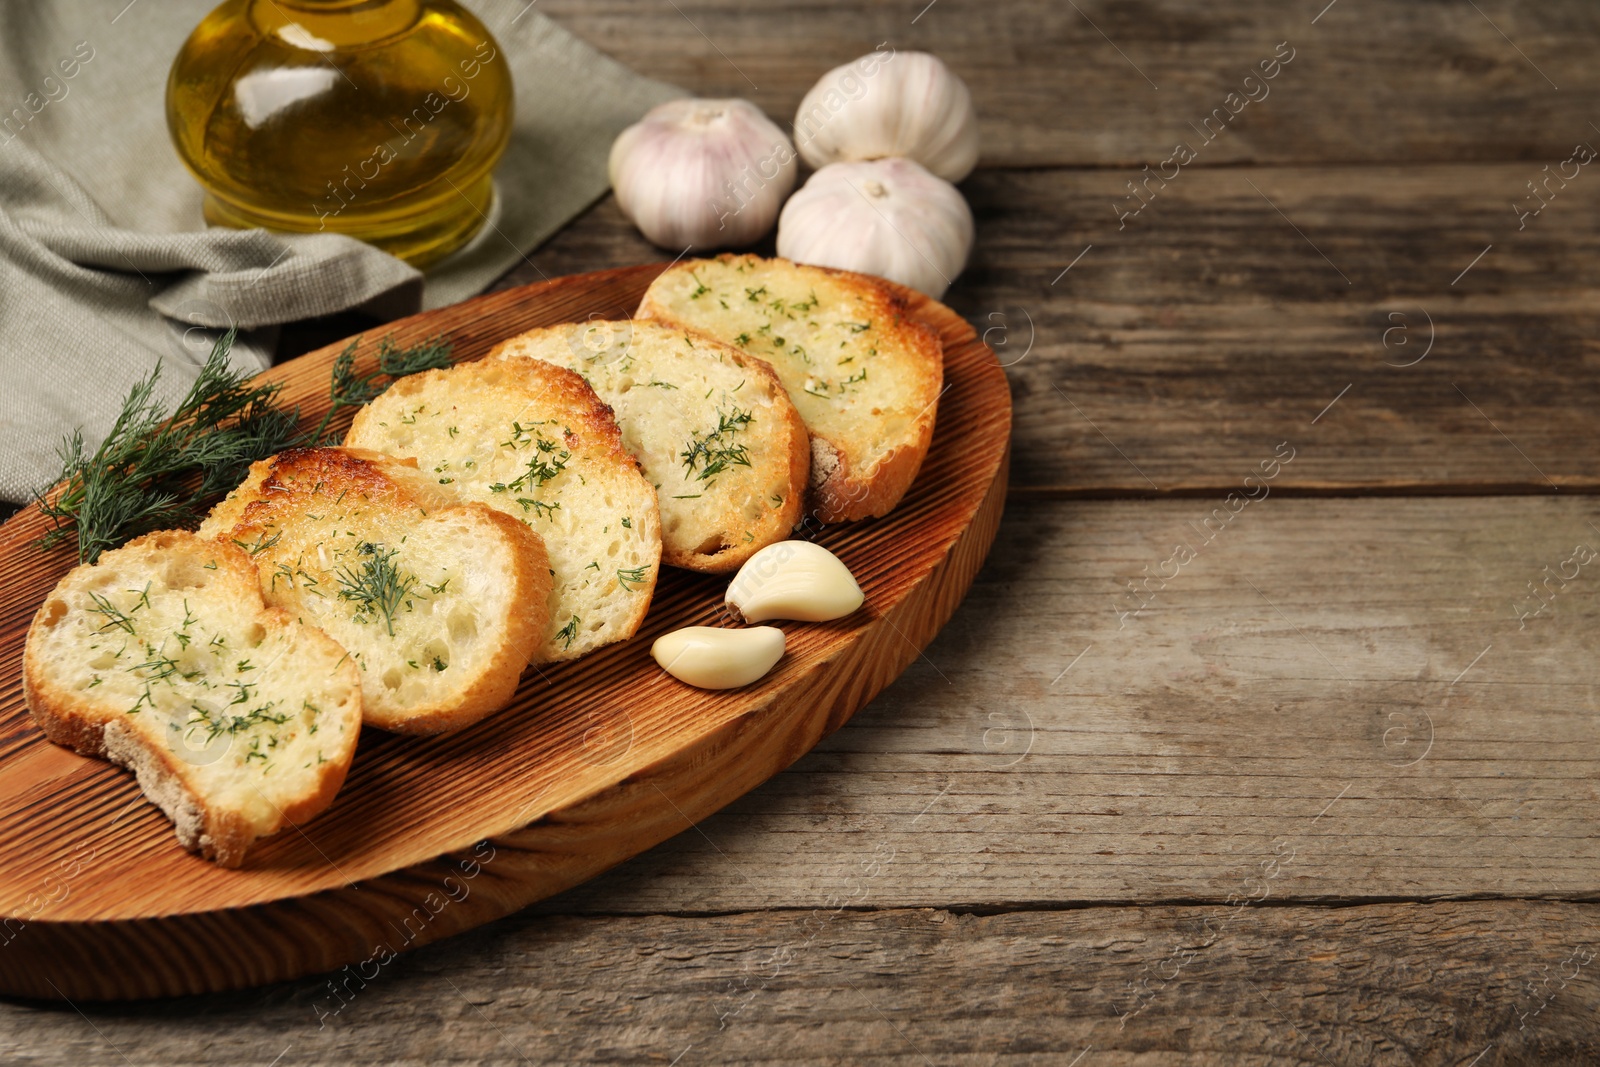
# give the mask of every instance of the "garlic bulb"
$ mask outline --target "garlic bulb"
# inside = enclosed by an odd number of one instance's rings
[[[745,622],[760,622],[775,619],[807,621],[830,621],[853,613],[864,603],[864,595],[852,574],[837,556],[814,542],[787,540],[766,546],[750,557],[741,567],[728,589],[725,598],[730,611]]]
[[[662,668],[681,681],[700,688],[711,689],[737,688],[759,680],[781,659],[786,645],[782,631],[768,626],[740,629],[692,626],[670,632],[657,639],[652,646],[652,655]]]
[[[680,99],[658,105],[617,137],[609,157],[610,179],[622,211],[651,242],[666,248],[711,248],[749,244],[769,232],[785,197],[793,189],[797,170],[796,153],[787,135],[750,102],[738,99]]]
[[[957,189],[910,160],[893,158],[864,162],[833,163],[816,172],[783,208],[779,223],[777,254],[796,262],[873,274],[904,284],[937,299],[964,267],[974,239],[974,222],[969,208]]]
[[[900,156],[913,159],[941,178],[957,183],[974,169],[979,154],[977,119],[968,86],[935,56],[920,52],[890,53],[875,52],[827,72],[802,100],[794,122],[795,138],[805,162],[818,169],[832,162]]]

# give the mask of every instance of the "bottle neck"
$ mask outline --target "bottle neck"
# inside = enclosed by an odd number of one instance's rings
[[[252,23],[262,35],[294,47],[316,52],[326,52],[362,47],[405,33],[416,24],[421,14],[422,0],[252,0],[249,14]]]

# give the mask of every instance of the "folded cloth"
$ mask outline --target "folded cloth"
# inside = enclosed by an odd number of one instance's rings
[[[205,227],[201,189],[180,163],[166,130],[164,98],[168,68],[187,35],[213,5],[210,1],[0,0],[0,245],[0,500],[25,502],[60,470],[54,449],[65,434],[80,426],[91,449],[109,429],[130,387],[161,365],[159,397],[172,402],[193,381],[221,330],[240,329],[231,359],[242,370],[268,366],[279,324],[356,308],[386,319],[472,296],[607,191],[606,154],[615,135],[653,105],[682,93],[669,86],[637,76],[538,14],[526,0],[464,0],[497,37],[517,88],[512,140],[496,173],[498,207],[476,239],[426,274],[370,246],[335,234],[292,235]]]

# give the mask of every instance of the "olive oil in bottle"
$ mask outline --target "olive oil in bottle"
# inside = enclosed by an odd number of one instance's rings
[[[512,125],[513,91],[506,58],[484,25],[452,0],[228,0],[209,14],[190,35],[171,68],[166,96],[167,121],[180,157],[206,191],[204,215],[212,225],[348,234],[423,268],[461,246],[481,228],[493,207],[492,169],[507,145]]]

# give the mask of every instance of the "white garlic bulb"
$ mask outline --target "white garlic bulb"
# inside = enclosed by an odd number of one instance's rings
[[[979,156],[978,127],[970,92],[964,82],[936,57],[924,52],[875,52],[827,72],[802,100],[794,122],[795,140],[805,161],[818,170],[828,163],[898,156],[913,159],[941,178],[957,183],[972,171]]]
[[[726,602],[732,613],[746,622],[760,622],[774,619],[808,621],[830,621],[854,613],[865,602],[861,588],[843,562],[830,551],[812,542],[788,539],[761,548],[743,564],[726,592]]]
[[[660,104],[615,139],[609,158],[609,175],[621,210],[651,242],[668,249],[711,248],[749,244],[770,231],[780,206],[795,184],[797,168],[796,153],[787,135],[750,102],[739,99],[681,99]]]
[[[737,688],[758,680],[770,671],[783,655],[785,643],[782,631],[769,626],[738,629],[692,626],[670,632],[657,639],[652,646],[652,655],[662,668],[681,681],[700,688],[713,689]]]
[[[816,172],[782,209],[777,240],[778,255],[796,262],[874,274],[903,284],[937,299],[964,267],[974,239],[973,215],[957,189],[910,160],[892,158],[872,161],[833,163]]]

